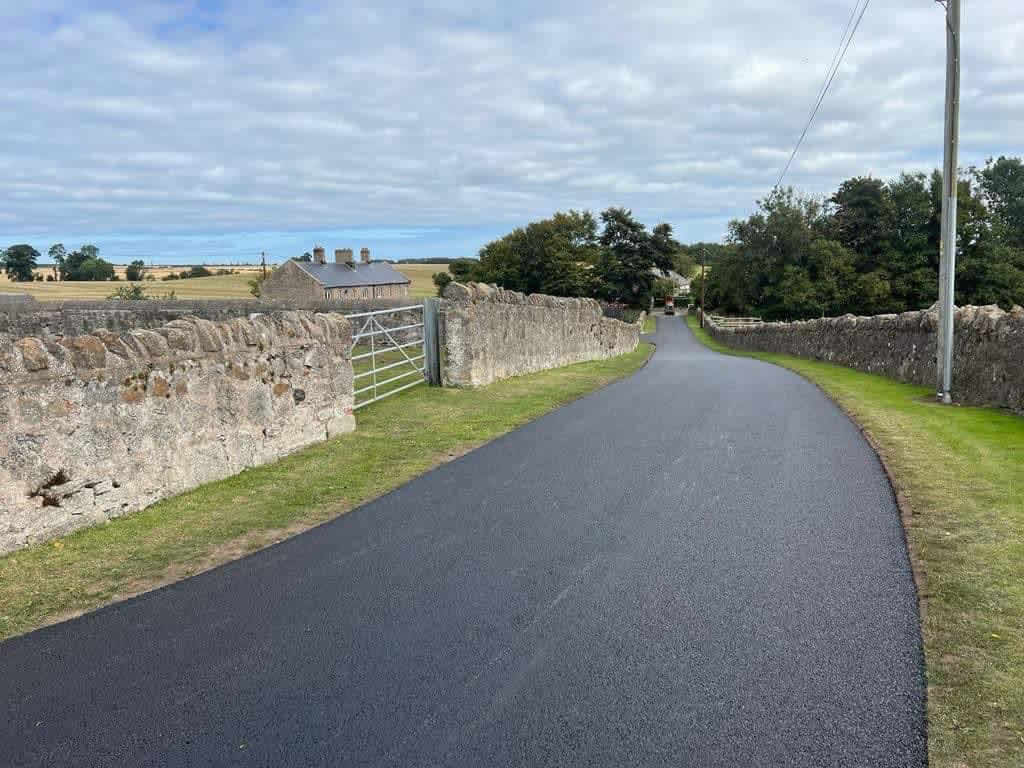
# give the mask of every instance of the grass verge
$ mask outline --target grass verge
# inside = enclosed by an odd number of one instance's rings
[[[418,387],[359,411],[357,431],[305,449],[273,464],[261,466],[158,503],[138,513],[0,558],[0,640],[193,574],[238,557],[341,514],[396,487],[426,471],[642,367],[654,347],[643,343],[636,351],[611,359],[580,364],[501,381],[483,389],[465,390]]]
[[[876,445],[913,513],[905,521],[911,552],[918,574],[928,681],[928,723],[931,768],[1007,768],[1024,765],[1024,479],[1024,419],[1005,411],[989,408],[940,406],[930,390],[836,365],[784,355],[736,351],[713,341],[691,316],[686,320],[699,340],[717,352],[750,356],[788,368],[816,383],[859,423]]]
[[[647,334],[656,332],[656,319],[652,313],[648,313],[645,318],[642,333]]]

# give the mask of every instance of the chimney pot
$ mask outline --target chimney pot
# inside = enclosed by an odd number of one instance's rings
[[[360,253],[360,258],[362,263],[366,264],[370,264],[370,249],[366,247],[362,247]]]

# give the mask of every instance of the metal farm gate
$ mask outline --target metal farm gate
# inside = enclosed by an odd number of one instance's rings
[[[438,330],[439,304],[438,299],[427,299],[425,303],[345,315],[353,325],[352,361],[354,376],[355,410],[426,382],[435,385],[440,385]]]

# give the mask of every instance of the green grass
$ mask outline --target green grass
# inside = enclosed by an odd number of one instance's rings
[[[819,385],[862,425],[878,445],[913,513],[906,525],[911,554],[921,578],[919,586],[928,681],[929,764],[934,768],[1010,768],[1024,765],[1024,418],[993,408],[941,406],[933,402],[933,391],[831,364],[778,354],[736,352],[710,339],[692,317],[687,319],[697,338],[714,350],[730,354],[744,354],[792,369]]]
[[[656,332],[656,319],[652,313],[648,313],[645,318],[642,333],[647,334]]]
[[[0,638],[8,637],[197,572],[269,544],[295,532],[337,516],[396,487],[427,470],[642,367],[653,348],[644,343],[634,352],[607,360],[585,363],[506,380],[478,390],[439,389],[419,386],[357,412],[357,431],[305,449],[276,463],[252,469],[164,501],[135,514],[0,558]]]

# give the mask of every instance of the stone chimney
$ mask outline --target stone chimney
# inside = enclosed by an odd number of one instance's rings
[[[317,264],[325,264],[325,251],[324,247],[320,246],[315,246],[313,250],[313,262]]]
[[[360,253],[360,259],[363,264],[370,264],[370,249],[366,247],[362,247]]]
[[[335,249],[335,262],[338,264],[344,264],[352,266],[354,262],[353,251],[349,248],[343,249]]]

